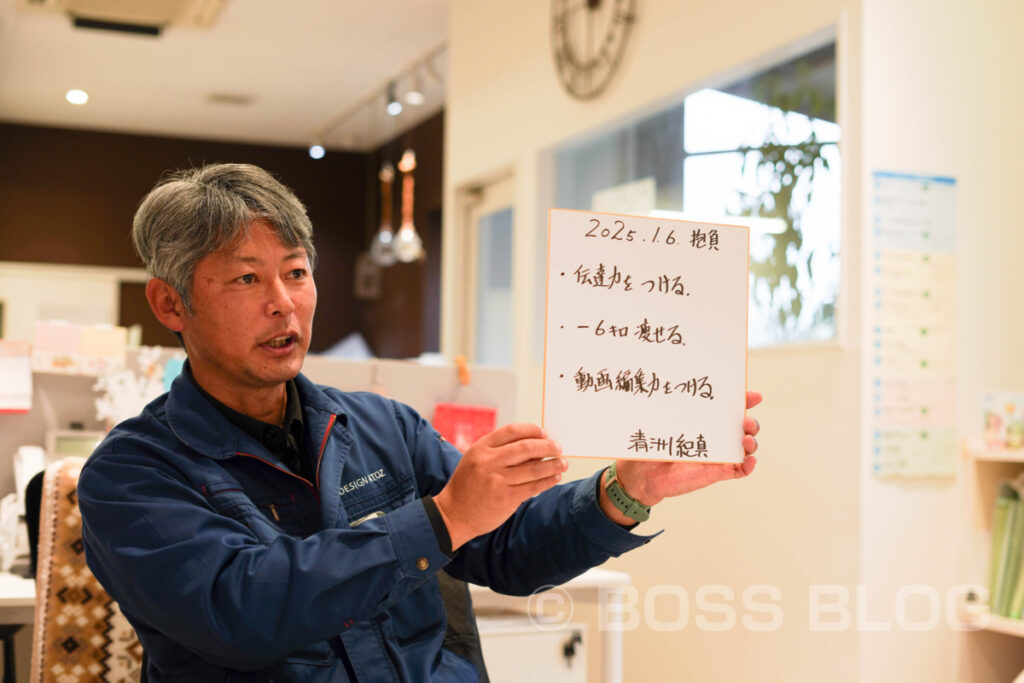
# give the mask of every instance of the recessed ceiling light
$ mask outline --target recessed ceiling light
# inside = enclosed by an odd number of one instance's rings
[[[70,89],[65,96],[67,101],[72,104],[78,105],[82,105],[88,102],[89,96],[84,90],[76,89]]]

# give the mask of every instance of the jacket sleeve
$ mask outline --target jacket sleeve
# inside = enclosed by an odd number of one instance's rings
[[[355,528],[325,530],[302,539],[279,534],[270,544],[261,542],[243,522],[220,513],[172,466],[147,452],[146,437],[131,436],[109,439],[84,467],[78,488],[88,566],[124,610],[214,664],[245,671],[263,668],[295,651],[338,635],[352,622],[370,618],[407,597],[449,561],[438,545],[420,501],[415,500]]]
[[[498,592],[513,595],[527,595],[541,588],[560,584],[609,559],[647,543],[655,537],[636,534],[613,522],[601,511],[598,501],[598,487],[601,471],[586,479],[556,486],[524,502],[510,518],[495,530],[476,538],[462,546],[446,569],[447,573],[462,580],[489,587]],[[421,484],[420,495],[437,494],[451,475],[460,457],[459,452],[410,408],[396,404],[396,414],[407,436]]]

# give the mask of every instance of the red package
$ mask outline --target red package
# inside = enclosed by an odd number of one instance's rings
[[[433,425],[442,436],[456,447],[462,453],[480,438],[496,429],[497,409],[493,407],[475,405],[439,402],[435,406]]]

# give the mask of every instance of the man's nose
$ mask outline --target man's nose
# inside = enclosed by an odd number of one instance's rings
[[[286,287],[284,282],[279,278],[275,278],[271,283],[267,307],[267,314],[271,317],[286,317],[292,314],[295,309],[294,304]]]

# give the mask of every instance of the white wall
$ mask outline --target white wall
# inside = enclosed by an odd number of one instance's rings
[[[4,305],[3,336],[9,339],[33,340],[36,321],[53,319],[84,324],[100,323],[118,324],[120,297],[121,282],[145,282],[149,279],[143,269],[119,268],[32,263],[0,262],[0,300]]]
[[[738,593],[753,583],[779,586],[786,625],[776,633],[756,634],[737,628],[714,634],[694,628],[626,633],[627,680],[676,681],[997,681],[1012,677],[997,651],[1022,648],[1007,636],[959,635],[945,626],[919,634],[900,630],[858,633],[857,626],[893,621],[898,588],[925,583],[945,594],[956,583],[982,581],[986,534],[968,526],[964,475],[946,481],[899,483],[871,478],[862,437],[860,327],[862,226],[870,215],[869,175],[876,169],[953,176],[957,179],[958,291],[957,422],[963,438],[980,434],[979,400],[983,391],[1024,387],[1020,347],[1024,324],[1018,301],[1024,292],[1024,235],[1017,205],[1024,173],[1022,3],[1017,0],[946,3],[906,0],[676,2],[648,0],[639,3],[639,22],[620,74],[596,102],[576,103],[560,91],[549,54],[549,5],[542,0],[513,5],[481,0],[454,0],[451,13],[450,100],[447,117],[446,197],[499,169],[513,168],[517,179],[516,306],[522,321],[532,320],[535,241],[545,207],[538,205],[539,156],[554,144],[612,123],[659,101],[707,83],[710,77],[750,66],[759,59],[831,25],[839,32],[840,103],[845,181],[843,336],[833,346],[751,352],[748,383],[767,395],[756,414],[763,424],[759,471],[748,481],[724,485],[658,506],[656,520],[670,532],[643,550],[609,564],[632,573],[642,597],[658,585],[682,586],[692,598],[701,583],[725,584]],[[807,596],[811,584],[839,584],[855,595],[862,584],[866,601],[852,604],[854,624],[844,632],[812,632],[808,627]],[[516,335],[521,418],[538,419],[539,375],[529,349],[533,331],[520,325]],[[448,345],[458,274],[446,258],[444,301]],[[446,213],[446,254],[459,242],[453,212]],[[658,619],[672,620],[671,600],[655,604]],[[586,461],[573,468],[581,476],[597,465]]]
[[[1017,301],[1024,292],[1024,273],[1019,264],[1024,248],[1018,199],[1024,175],[1024,131],[1020,123],[1024,109],[1024,52],[1019,35],[1024,23],[1024,4],[1015,0],[984,0],[969,3],[877,0],[863,0],[864,67],[863,72],[863,167],[861,179],[866,188],[873,169],[953,176],[957,181],[958,424],[961,437],[981,436],[980,400],[983,391],[1024,387],[1024,368],[1019,351],[1024,325]],[[965,472],[947,484],[904,485],[872,479],[865,468],[862,481],[861,524],[861,581],[872,589],[867,611],[872,619],[892,619],[894,593],[901,585],[926,584],[937,587],[943,596],[956,582],[984,582],[986,535],[966,525]],[[1006,646],[1021,650],[1023,644],[1007,637],[978,634],[960,636],[947,629],[926,633],[863,634],[861,646],[862,681],[1010,680],[991,648]],[[864,192],[864,216],[868,216],[870,193]]]
[[[853,630],[811,633],[808,624],[808,592],[810,584],[837,584],[853,588],[858,581],[859,469],[859,408],[858,295],[855,278],[849,278],[852,287],[844,291],[844,340],[830,345],[752,352],[749,365],[749,386],[765,392],[766,402],[755,413],[764,426],[758,471],[749,480],[728,483],[658,506],[651,528],[665,527],[669,531],[647,547],[608,564],[610,568],[631,572],[639,590],[641,621],[669,623],[665,631],[646,628],[625,634],[627,681],[858,681],[857,636]],[[517,315],[516,350],[521,419],[540,420],[540,368],[532,355],[534,285],[544,266],[535,256],[546,207],[537,204],[542,174],[538,159],[550,147],[706,84],[712,76],[739,75],[798,43],[829,29],[839,32],[844,96],[859,83],[859,4],[837,0],[784,0],[776,2],[644,0],[638,3],[639,19],[620,73],[598,100],[581,104],[561,91],[549,52],[550,2],[539,0],[511,4],[485,0],[454,0],[450,11],[449,102],[446,114],[446,203],[451,208],[459,191],[505,169],[514,169],[517,187],[514,282]],[[680,619],[680,592],[688,596],[692,613],[698,588],[706,583],[731,588],[737,620],[747,613],[740,600],[745,588],[766,583],[778,587],[784,624],[776,632],[754,633],[738,625],[722,633],[698,629],[693,613],[684,627]],[[460,277],[452,257],[458,246],[456,211],[446,211],[442,347],[456,353],[454,323]],[[841,104],[848,227],[860,225],[858,125],[847,104]],[[847,230],[844,268],[855,273],[859,263],[858,230]],[[600,466],[596,461],[580,461],[571,472],[583,477]],[[648,606],[644,599],[661,595]]]

